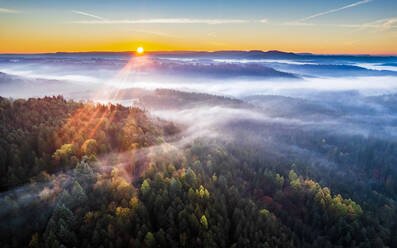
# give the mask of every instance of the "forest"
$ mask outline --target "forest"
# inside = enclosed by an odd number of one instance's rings
[[[74,0],[64,1],[0,0],[0,248],[397,248],[397,0],[253,0],[249,1],[113,0]]]
[[[0,98],[0,247],[7,247],[325,247],[397,247],[396,173],[393,168],[397,146],[395,142],[372,136],[351,138],[334,132],[319,130],[294,129],[289,125],[269,124],[265,126],[253,121],[235,121],[222,127],[222,134],[233,133],[233,138],[187,137],[186,126],[154,116],[143,107],[69,100],[61,96],[21,99]],[[170,100],[172,108],[179,108],[181,104],[175,104],[176,99],[193,99],[211,104],[228,104],[241,109],[248,104],[227,98],[215,98],[205,94],[191,94],[160,90],[152,101],[142,101],[147,105],[162,108],[160,101]],[[270,142],[263,142],[263,137],[271,137],[283,143],[306,148],[325,155],[330,166],[320,166],[312,161],[314,156],[284,150]]]

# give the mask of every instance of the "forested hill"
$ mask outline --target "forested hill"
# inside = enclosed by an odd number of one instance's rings
[[[134,99],[136,105],[149,110],[169,110],[186,109],[198,107],[206,107],[217,106],[235,108],[253,108],[254,106],[243,101],[235,98],[209,94],[196,92],[188,92],[170,89],[159,89],[151,90],[136,88],[129,88],[125,89],[121,89],[116,91],[107,91],[98,93],[94,96],[98,99],[127,100]]]
[[[169,123],[164,122],[162,127],[158,122],[151,121],[144,112],[138,108],[126,107],[119,105],[106,105],[66,101],[62,96],[37,99],[31,98],[27,100],[21,99],[13,101],[0,97],[0,121],[1,125],[0,132],[2,138],[0,143],[1,165],[1,187],[5,190],[13,186],[20,185],[29,181],[31,177],[35,176],[44,171],[51,173],[66,169],[71,169],[84,155],[99,154],[106,154],[110,152],[123,152],[128,150],[132,147],[137,148],[154,145],[160,143],[164,129]]]
[[[319,176],[318,172],[307,165],[284,156],[275,156],[258,146],[235,142],[228,143],[206,138],[196,139],[184,145],[174,141],[184,132],[183,128],[169,122],[154,118],[138,108],[67,101],[61,97],[47,97],[42,99],[10,100],[0,97],[0,165],[2,192],[0,196],[0,247],[397,247],[395,203],[380,197],[378,202],[363,205],[339,194],[316,180]],[[377,211],[372,210],[381,202],[382,208]],[[337,187],[336,192],[344,191]]]

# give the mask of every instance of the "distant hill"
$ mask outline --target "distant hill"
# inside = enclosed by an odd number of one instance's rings
[[[97,97],[115,100],[126,100],[133,99],[137,100],[138,104],[146,108],[153,109],[185,109],[200,106],[221,106],[237,108],[251,107],[253,106],[249,104],[237,99],[203,93],[187,92],[169,89],[163,89],[149,90],[138,88],[129,88],[110,93],[106,92],[101,95],[97,95]]]
[[[337,77],[346,77],[347,74],[351,77],[356,76],[397,76],[397,72],[395,71],[370,69],[358,66],[346,64],[290,64],[286,65],[275,63],[268,65],[277,70],[294,73],[302,75],[320,76]]]
[[[140,68],[143,70],[151,72],[151,70],[163,73],[163,75],[169,74],[175,77],[175,74],[184,75],[197,75],[207,77],[223,78],[236,77],[260,77],[283,78],[299,78],[295,74],[279,71],[274,69],[260,64],[246,63],[248,64],[220,63],[214,63],[210,61],[206,63],[189,63],[173,62],[159,63],[153,62],[151,67]]]
[[[268,114],[274,116],[293,117],[297,118],[298,117],[308,116],[313,117],[325,117],[323,116],[331,117],[329,116],[335,117],[341,114],[329,106],[318,101],[312,101],[290,97],[281,96],[277,95],[254,95],[244,98],[243,100],[256,106],[260,107]]]
[[[350,62],[393,63],[391,64],[397,63],[397,56],[364,55],[342,55],[302,53],[297,53],[274,50],[265,51],[259,50],[242,51],[240,50],[223,50],[214,52],[204,51],[152,51],[144,52],[148,55],[161,58],[195,58],[200,59],[204,58],[209,59],[219,58],[240,59],[287,59],[310,60],[314,59],[317,61],[325,61],[328,63],[339,62],[343,61]],[[24,57],[22,58],[52,57],[50,58],[59,57],[68,57],[83,56],[95,58],[102,57],[119,57],[128,58],[135,55],[135,51],[108,52],[100,51],[95,51],[91,52],[62,52],[52,53],[30,54],[0,54],[0,61],[5,58],[9,57],[13,59]]]
[[[49,95],[57,95],[61,94],[68,95],[74,92],[82,92],[88,89],[91,86],[87,85],[83,86],[79,84],[75,84],[74,82],[57,80],[41,78],[32,78],[14,75],[11,75],[6,73],[0,72],[0,95],[4,97],[20,98],[37,97]]]
[[[204,52],[168,52],[170,53],[164,52],[153,52],[149,53],[160,57],[170,57],[168,56],[177,57],[190,57],[211,58],[219,58],[242,59],[261,59],[265,58],[272,59],[291,59],[300,57],[297,54],[288,52],[276,51],[277,50],[267,51],[255,50],[247,51],[225,50],[226,51]]]

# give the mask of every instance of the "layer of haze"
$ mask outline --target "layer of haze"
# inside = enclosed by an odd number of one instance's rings
[[[201,55],[158,55],[137,57],[126,54],[58,54],[56,55],[0,55],[0,83],[1,95],[7,97],[30,97],[60,94],[76,99],[91,99],[102,100],[102,93],[120,89],[137,88],[151,89],[164,88],[221,95],[240,98],[252,95],[274,95],[295,96],[304,99],[314,92],[323,91],[357,91],[364,95],[377,95],[397,92],[397,69],[395,57],[347,57],[300,55],[293,55],[295,59],[232,59],[230,54],[224,54],[222,59],[213,55],[205,57]]]

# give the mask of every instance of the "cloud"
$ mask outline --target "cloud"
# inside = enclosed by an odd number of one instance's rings
[[[397,26],[393,25],[396,23],[397,23],[397,18],[392,18],[390,19],[386,19],[384,23],[380,26],[387,29],[393,28],[396,28]]]
[[[74,10],[71,11],[76,14],[85,16],[93,18],[98,20],[105,21],[105,19],[99,16],[86,12]]]
[[[266,23],[269,21],[266,19],[251,20],[243,19],[204,19],[182,18],[161,18],[139,19],[119,19],[113,20],[104,18],[97,15],[82,11],[75,10],[71,11],[76,14],[93,18],[96,20],[86,20],[72,21],[68,23],[85,24],[207,24],[211,25],[222,24],[229,24],[248,23],[255,22]]]
[[[21,13],[21,11],[11,9],[1,8],[0,9],[0,13],[14,14]]]
[[[371,2],[373,0],[362,0],[339,8],[333,9],[326,11],[315,14],[301,19],[298,21],[303,22],[317,17],[326,15],[328,14],[337,12],[345,9],[354,7]]]
[[[71,23],[86,24],[208,24],[212,25],[219,24],[228,24],[245,23],[249,22],[248,20],[238,19],[201,19],[179,18],[169,18],[147,19],[142,19],[132,20],[128,19],[122,20],[110,20],[100,19],[96,18],[99,20],[79,21],[74,21]]]
[[[156,35],[157,36],[172,37],[176,38],[180,36],[173,35],[163,32],[153,31],[149,30],[137,29],[131,29],[131,31],[141,33]]]
[[[372,22],[355,24],[319,24],[309,23],[301,21],[296,21],[288,22],[280,24],[280,25],[293,26],[321,26],[334,27],[351,28],[355,28],[359,30],[362,29],[377,29],[381,31],[385,31],[393,29],[397,29],[397,17],[392,17],[394,18],[390,18],[380,19]]]
[[[358,28],[362,29],[367,28],[373,28],[383,30],[388,30],[392,29],[397,28],[397,17],[392,17],[394,18],[390,18],[380,19],[372,22],[359,24],[345,24],[339,25],[337,26],[343,27]]]
[[[280,25],[295,26],[312,26],[316,25],[312,23],[307,23],[299,21],[292,21],[294,22],[289,22],[283,23]]]

